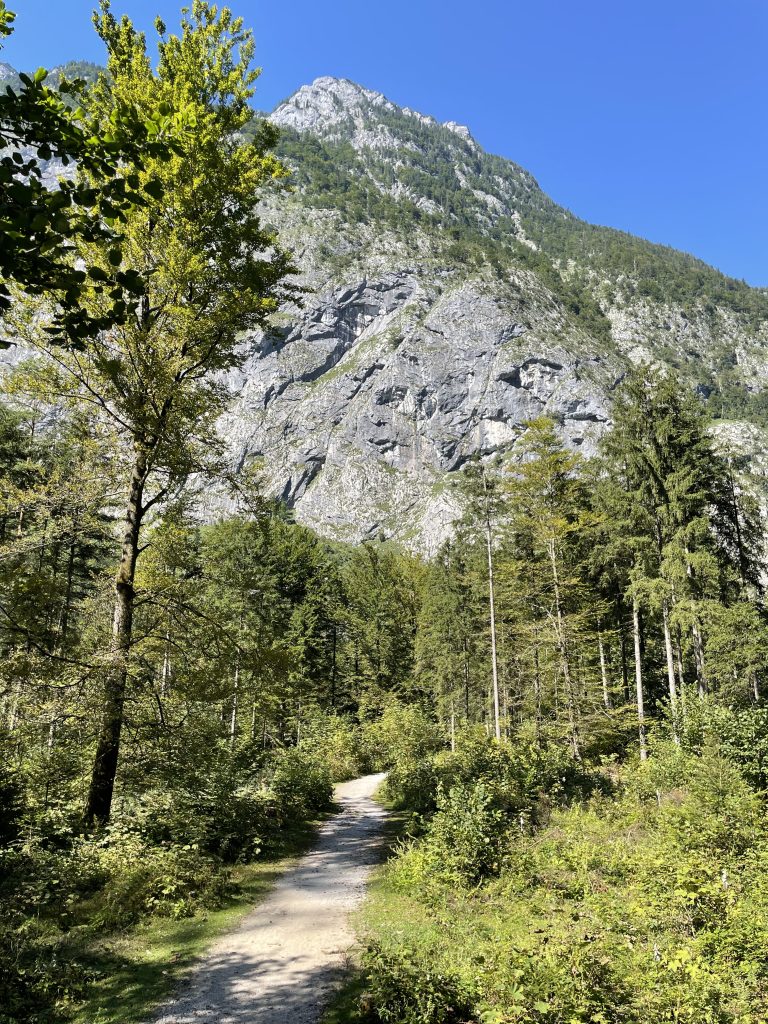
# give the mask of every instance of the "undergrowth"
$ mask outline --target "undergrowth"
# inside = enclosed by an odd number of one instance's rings
[[[359,923],[364,945],[360,972],[341,1021],[392,1024],[608,1024],[756,1024],[768,1019],[768,835],[763,794],[749,783],[755,776],[733,720],[723,739],[704,734],[681,748],[657,736],[649,762],[605,763],[589,771],[554,754],[498,745],[474,733],[458,737],[456,753],[437,751],[423,759],[401,749],[391,775],[390,798],[414,803],[410,833],[376,878]],[[410,788],[416,774],[424,788]]]

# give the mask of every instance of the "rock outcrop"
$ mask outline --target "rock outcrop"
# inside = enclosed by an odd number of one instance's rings
[[[458,511],[449,476],[472,457],[513,450],[527,420],[543,415],[555,418],[567,443],[590,455],[610,418],[610,393],[629,361],[674,361],[697,380],[710,380],[715,353],[741,346],[756,388],[764,378],[765,321],[746,322],[730,310],[635,296],[628,279],[596,271],[590,263],[552,259],[553,274],[512,261],[493,266],[493,258],[468,265],[451,247],[450,217],[441,224],[418,219],[440,209],[439,191],[428,188],[416,173],[428,165],[439,179],[451,179],[475,234],[491,235],[501,224],[512,242],[538,253],[545,243],[528,236],[536,217],[569,218],[576,231],[581,223],[554,205],[523,168],[483,153],[466,128],[396,107],[383,96],[346,81],[322,77],[279,106],[271,116],[295,141],[286,153],[301,182],[297,193],[270,206],[266,212],[298,254],[308,295],[304,308],[284,317],[270,334],[247,339],[247,361],[230,382],[235,400],[222,426],[237,466],[258,462],[268,490],[294,507],[297,517],[326,535],[352,541],[384,535],[432,552],[449,533]],[[338,177],[350,146],[358,163],[347,173],[403,208],[402,221],[351,209],[349,196],[322,193],[322,179],[313,179],[311,139],[324,145]],[[575,312],[567,291],[569,279],[586,275],[605,329],[597,333]]]

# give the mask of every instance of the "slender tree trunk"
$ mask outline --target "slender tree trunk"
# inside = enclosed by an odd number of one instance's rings
[[[561,662],[561,668],[566,690],[566,698],[571,744],[574,755],[579,760],[581,756],[576,716],[575,695],[562,606],[559,577],[554,540],[551,539],[548,544],[554,591],[557,628],[557,636]]]
[[[640,759],[644,761],[647,757],[647,751],[643,687],[641,645],[640,616],[637,599],[633,599],[632,607],[635,669],[636,695],[638,718]]]
[[[679,745],[680,741],[678,733],[679,715],[674,656],[670,625],[670,619],[668,603],[665,598],[662,604],[662,614],[668,682],[673,738],[675,743]]]
[[[233,690],[232,697],[230,722],[229,725],[229,739],[230,747],[234,746],[236,740],[237,730],[237,722],[239,699],[239,691],[240,667],[238,662],[235,667]]]
[[[66,580],[65,591],[60,620],[59,634],[62,648],[66,640],[69,625],[73,592],[74,578],[74,570],[76,550],[76,542],[73,536],[70,541],[67,561]]]
[[[679,624],[676,629],[675,642],[675,656],[678,685],[680,700],[683,713],[685,715],[686,691],[685,678],[683,665],[682,646],[681,632]]]
[[[330,705],[332,710],[335,710],[336,706],[337,670],[337,626],[334,622],[332,629],[332,657],[330,687]]]
[[[161,684],[160,694],[163,699],[167,694],[171,673],[170,646],[170,636],[168,631],[166,631],[164,646],[162,667],[161,672]]]
[[[695,614],[691,629],[694,653],[694,660],[696,671],[698,695],[703,698],[707,691],[707,682],[704,655],[704,645],[700,625]],[[686,567],[686,573],[690,583],[691,597],[695,600],[696,590],[696,582],[694,570],[690,560],[690,552],[686,545],[685,552],[687,562]]]
[[[694,658],[696,669],[698,693],[700,697],[706,696],[707,690],[707,679],[705,665],[703,640],[700,628],[698,622],[695,620],[692,626],[692,631],[694,654]]]
[[[538,644],[538,637],[536,637],[533,650],[534,660],[534,689],[535,711],[535,724],[537,744],[541,746],[542,730],[542,694],[541,677]]]
[[[597,636],[602,685],[603,699],[604,707],[609,710],[612,704],[610,694],[610,689],[605,652],[600,625],[598,622],[598,631]]]
[[[469,724],[470,716],[470,683],[469,662],[468,641],[465,635],[463,641],[463,665],[464,689],[465,721]]]
[[[128,502],[124,521],[121,556],[114,586],[115,593],[110,664],[105,678],[98,738],[85,812],[85,821],[90,825],[97,821],[106,823],[110,814],[119,755],[131,647],[135,593],[135,573],[139,550],[140,529],[144,510],[142,504],[147,471],[147,457],[144,451],[137,449],[131,476]]]
[[[451,751],[455,753],[456,745],[456,728],[455,707],[455,703],[453,697],[451,699],[450,728]]]
[[[621,605],[618,610],[620,655],[621,662],[622,684],[625,704],[629,704],[630,698],[628,662],[624,615],[623,616]]]
[[[44,808],[47,809],[49,801],[51,781],[51,763],[53,754],[56,726],[56,718],[55,714],[50,718],[46,747],[46,772],[44,794]]]
[[[13,732],[17,728],[19,707],[21,701],[22,687],[21,679],[19,679],[15,685],[8,720],[8,726],[9,732]]]
[[[490,518],[486,518],[486,538],[488,569],[489,603],[491,646],[493,703],[495,735],[496,739],[500,741],[501,737],[499,694],[495,605],[494,568],[493,564],[492,537]]]
[[[230,746],[234,747],[237,734],[237,726],[239,706],[240,691],[240,649],[243,632],[243,622],[244,614],[241,608],[238,621],[238,649],[236,657],[233,688],[229,729],[229,738]]]

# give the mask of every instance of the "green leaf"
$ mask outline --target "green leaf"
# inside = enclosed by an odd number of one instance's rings
[[[144,186],[144,191],[156,200],[161,200],[164,194],[164,188],[161,182],[155,179],[146,182]]]

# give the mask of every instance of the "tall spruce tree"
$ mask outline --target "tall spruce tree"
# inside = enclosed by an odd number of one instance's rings
[[[606,469],[600,491],[604,509],[624,547],[632,553],[627,582],[631,603],[659,620],[673,729],[677,735],[684,717],[684,655],[690,660],[700,695],[707,691],[709,680],[706,652],[707,623],[718,610],[759,591],[758,525],[753,501],[736,490],[728,461],[717,450],[707,429],[705,410],[695,396],[684,389],[672,373],[641,366],[628,374],[617,394],[614,410],[615,426],[602,443]]]

